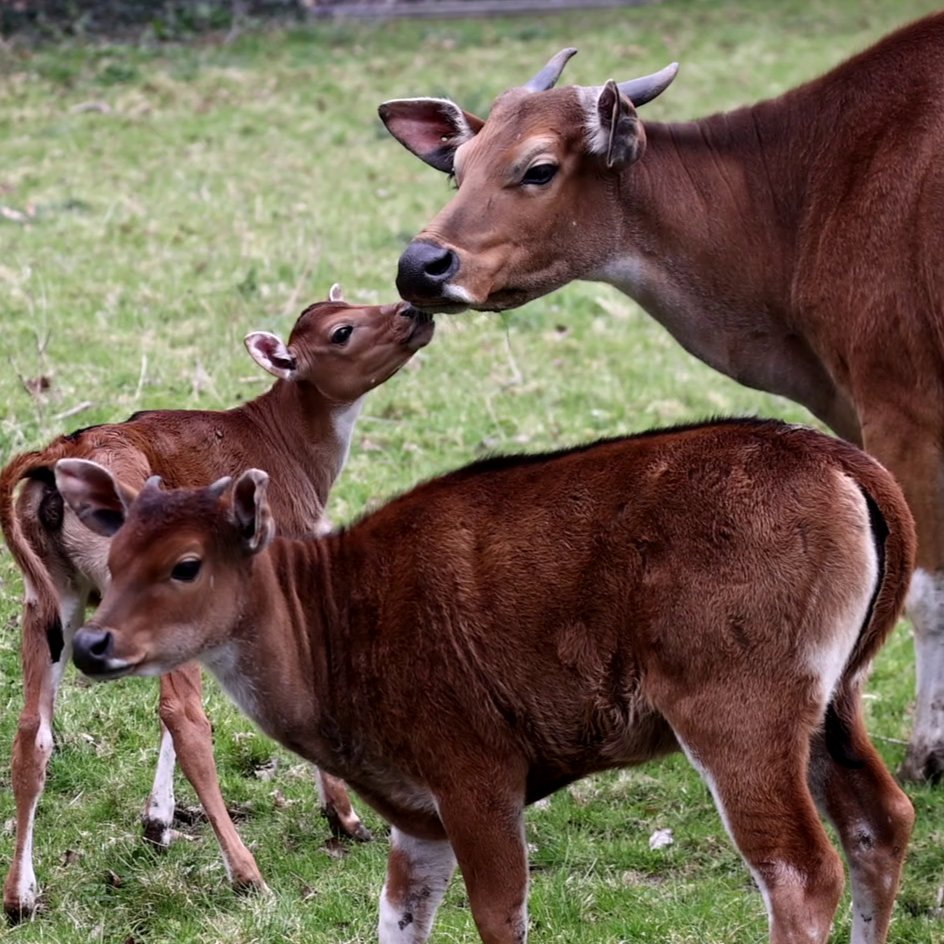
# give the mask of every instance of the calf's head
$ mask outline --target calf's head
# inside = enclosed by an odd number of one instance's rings
[[[158,675],[225,645],[240,613],[245,611],[249,568],[253,557],[270,543],[275,529],[266,496],[268,476],[260,470],[248,470],[234,481],[227,477],[203,489],[163,490],[155,476],[137,493],[118,482],[109,470],[91,461],[65,458],[55,465],[57,490],[89,529],[111,538],[108,563],[112,579],[92,620],[75,633],[73,658],[78,668],[90,676],[106,679],[132,674]]]
[[[333,285],[328,300],[308,306],[298,318],[286,345],[276,334],[256,330],[245,337],[245,344],[252,358],[268,372],[283,380],[314,385],[326,399],[342,403],[353,402],[392,376],[420,349],[432,339],[435,327],[431,315],[418,310],[407,302],[376,306],[361,306],[349,304],[343,300],[339,285]]]
[[[496,100],[486,121],[467,113],[451,101],[429,98],[388,101],[380,106],[380,116],[391,134],[420,159],[453,177],[458,193],[408,247],[400,258],[397,285],[401,295],[423,309],[440,311],[499,310],[515,307],[557,288],[578,277],[591,277],[623,235],[619,195],[620,176],[625,169],[643,156],[646,138],[635,109],[658,95],[673,81],[677,64],[647,76],[619,84],[611,80],[601,87],[552,88],[574,49],[564,49],[524,86],[507,91]]]

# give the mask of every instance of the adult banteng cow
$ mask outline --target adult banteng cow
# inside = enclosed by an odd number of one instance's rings
[[[386,102],[379,110],[390,133],[423,161],[455,176],[459,192],[406,249],[399,261],[398,288],[416,306],[438,311],[513,309],[576,279],[605,281],[629,294],[666,327],[688,351],[739,382],[797,400],[842,436],[865,447],[897,475],[917,520],[920,557],[908,600],[917,649],[917,709],[914,730],[902,771],[906,778],[939,778],[944,772],[944,163],[944,13],[905,27],[821,77],[770,101],[690,122],[643,125],[635,110],[665,90],[677,73],[675,64],[646,77],[594,87],[553,88],[574,49],[563,50],[526,85],[503,92],[484,121],[448,100],[422,98]]]

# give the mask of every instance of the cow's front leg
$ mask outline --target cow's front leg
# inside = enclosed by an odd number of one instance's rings
[[[918,423],[912,415],[877,408],[864,411],[863,438],[865,448],[893,473],[901,486],[914,516],[918,539],[917,560],[907,602],[907,611],[913,623],[916,667],[916,705],[913,731],[904,762],[899,773],[904,781],[939,780],[944,774],[944,454],[936,432],[927,422]]]
[[[916,667],[916,702],[914,727],[900,775],[905,781],[938,780],[944,775],[944,568],[926,569],[920,566],[914,573],[909,593],[907,608],[913,623]]]
[[[427,941],[436,911],[445,893],[457,862],[447,839],[434,841],[415,838],[393,827],[391,832],[387,874],[380,901],[379,944],[423,944]]]

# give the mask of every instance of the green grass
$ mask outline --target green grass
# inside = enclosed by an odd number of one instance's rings
[[[150,407],[225,407],[264,389],[266,379],[243,352],[240,338],[252,328],[288,331],[298,311],[339,279],[352,299],[390,301],[397,258],[404,244],[449,197],[448,183],[385,136],[375,109],[384,98],[448,93],[470,110],[485,112],[494,94],[525,79],[564,44],[582,47],[566,76],[587,85],[652,71],[677,57],[684,69],[670,91],[644,110],[650,119],[684,119],[776,93],[820,72],[891,28],[938,5],[931,0],[701,1],[693,0],[615,12],[495,21],[338,26],[245,33],[228,44],[128,47],[59,44],[38,50],[8,47],[0,60],[0,205],[11,211],[0,217],[0,303],[8,368],[0,376],[0,447],[3,459],[56,433]],[[243,898],[231,893],[209,828],[197,825],[163,857],[142,848],[137,821],[157,754],[156,687],[139,679],[90,688],[70,673],[60,696],[55,754],[38,820],[36,860],[46,910],[37,920],[3,933],[13,942],[365,942],[373,939],[385,858],[384,825],[367,815],[378,841],[330,855],[306,767],[253,731],[211,685],[208,696],[225,796],[247,812],[241,828],[273,890],[271,896]],[[630,300],[603,286],[580,283],[503,318],[475,315],[440,320],[437,339],[399,377],[370,398],[330,511],[339,522],[419,480],[491,450],[540,449],[707,415],[747,412],[805,421],[809,416],[789,402],[738,387],[691,359]],[[726,838],[703,785],[681,758],[581,783],[528,816],[534,870],[530,911],[535,942],[745,944],[765,939],[764,906]],[[944,791],[913,788],[919,819],[893,929],[893,941],[944,942],[944,923],[933,914],[944,873]],[[17,659],[20,577],[3,555],[0,650],[0,858],[5,869],[12,847],[8,756],[22,695]],[[909,728],[912,672],[909,630],[904,623],[876,665],[869,702],[870,724],[890,765],[898,764]],[[454,882],[432,937],[439,944],[476,939],[460,881]],[[651,852],[647,837],[663,826],[674,830],[674,846]],[[274,781],[258,780],[253,769],[275,755],[281,764]],[[843,905],[834,939],[848,939],[848,907]],[[181,802],[195,802],[182,783]]]

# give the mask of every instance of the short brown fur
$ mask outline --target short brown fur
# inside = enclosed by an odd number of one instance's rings
[[[76,664],[100,678],[163,671],[188,658],[200,658],[265,732],[346,780],[393,825],[391,859],[381,906],[380,944],[422,944],[457,858],[476,923],[485,944],[522,944],[526,938],[527,865],[522,822],[523,806],[588,773],[639,762],[683,747],[710,784],[730,833],[768,899],[772,944],[825,943],[842,885],[842,867],[816,815],[816,803],[838,829],[853,877],[854,942],[884,942],[914,813],[867,739],[861,716],[861,686],[870,661],[894,625],[907,591],[915,545],[912,517],[892,476],[859,449],[806,428],[761,421],[728,421],[609,441],[555,455],[488,460],[417,487],[347,530],[313,541],[276,540],[260,554],[267,509],[264,474],[247,472],[231,490],[165,492],[149,486],[132,505],[113,495],[94,500],[125,523],[112,540],[113,582],[93,620],[76,635]],[[67,501],[87,501],[97,468],[61,462],[56,476],[68,478]],[[198,577],[184,584],[171,576],[178,561],[200,559]]]
[[[630,100],[623,98],[619,135],[633,139],[623,161],[607,168],[604,151],[612,126],[595,113],[601,89],[568,87],[530,93],[518,88],[499,97],[485,123],[447,104],[412,99],[380,107],[389,128],[406,146],[438,168],[455,170],[460,190],[401,257],[400,294],[431,310],[513,308],[578,278],[608,282],[632,296],[692,354],[743,384],[793,398],[851,442],[862,445],[896,475],[917,521],[920,575],[910,607],[915,626],[918,691],[914,731],[902,773],[908,779],[938,778],[944,771],[944,364],[944,72],[944,14],[936,14],[903,28],[823,76],[766,102],[686,123],[643,123]],[[529,185],[520,175],[536,141],[546,143],[534,160],[558,168],[545,186]],[[426,129],[450,144],[431,151]]]
[[[91,459],[108,467],[127,488],[138,489],[150,475],[159,475],[170,486],[196,485],[252,465],[265,465],[273,474],[272,509],[283,534],[310,535],[327,528],[324,510],[329,491],[344,463],[362,395],[397,371],[432,336],[432,322],[405,304],[365,307],[347,305],[333,289],[331,300],[308,307],[298,318],[286,348],[269,334],[261,361],[249,342],[261,333],[247,336],[247,346],[263,367],[291,379],[280,379],[263,395],[230,411],[145,411],[122,423],[92,427],[59,437],[42,450],[16,455],[0,474],[0,520],[7,543],[26,581],[22,643],[25,701],[13,750],[13,784],[17,807],[17,847],[4,887],[4,908],[14,921],[33,911],[37,895],[27,847],[52,745],[49,735],[56,689],[75,629],[81,624],[88,599],[103,593],[108,581],[108,540],[94,538],[64,504],[52,481],[54,463],[63,458]],[[191,664],[161,679],[160,718],[172,737],[178,761],[194,787],[219,840],[230,877],[238,887],[264,887],[254,857],[239,838],[220,793],[212,751],[210,725],[202,709],[200,667]],[[318,772],[325,813],[335,833],[368,838],[340,782]],[[144,814],[145,835],[160,846],[169,842],[171,810],[156,811],[160,804],[152,794]],[[334,331],[349,324],[354,330],[345,344],[333,343]]]

